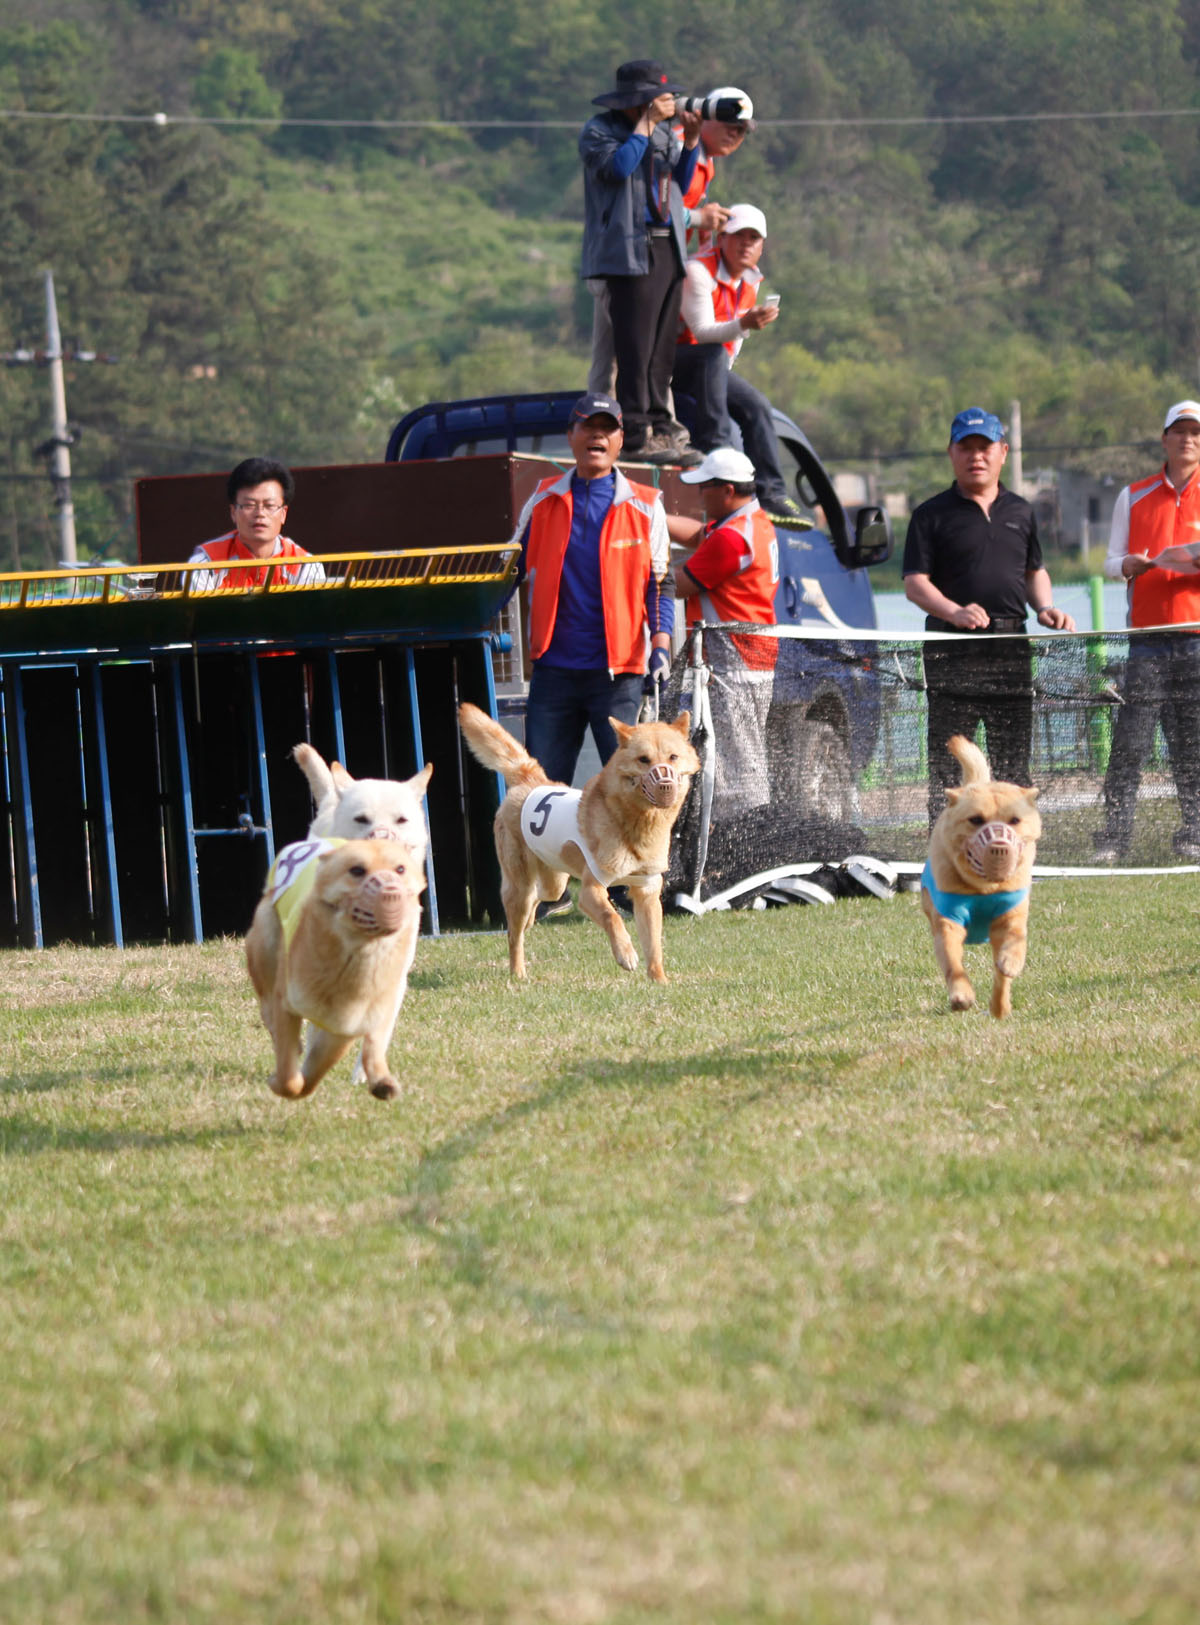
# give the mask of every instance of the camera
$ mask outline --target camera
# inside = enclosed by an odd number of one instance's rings
[[[702,97],[688,96],[676,96],[676,110],[698,114],[701,118],[714,120],[718,122],[753,127],[753,103],[748,95],[736,87],[729,86],[717,89]]]

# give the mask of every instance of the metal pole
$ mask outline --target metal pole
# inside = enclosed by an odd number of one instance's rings
[[[1010,473],[1009,486],[1018,495],[1024,495],[1023,485],[1024,481],[1023,470],[1021,407],[1019,400],[1011,400],[1010,405],[1010,422],[1008,439],[1010,448],[1009,467]]]
[[[44,272],[46,312],[47,358],[51,390],[52,426],[52,444],[50,466],[58,517],[60,567],[67,568],[77,563],[74,509],[72,498],[68,432],[61,342],[52,271]]]

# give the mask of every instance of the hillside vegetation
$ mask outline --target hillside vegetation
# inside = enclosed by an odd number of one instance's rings
[[[281,9],[253,0],[1,0],[0,38],[0,350],[43,343],[42,268],[54,268],[64,340],[120,359],[68,368],[68,409],[82,432],[72,454],[83,551],[129,555],[131,480],[140,474],[220,467],[254,449],[303,463],[379,457],[398,413],[423,399],[582,382],[592,306],[576,275],[582,199],[575,135],[622,58],[654,53],[698,93],[731,81],[752,92],[762,124],[718,175],[717,197],[759,202],[768,214],[767,279],[782,294],[782,321],[748,348],[740,365],[840,461],[884,460],[918,497],[939,482],[947,416],[966,400],[1022,401],[1026,452],[1121,475],[1140,465],[1166,399],[1196,391],[1200,4],[1054,0],[982,14],[927,0],[896,9],[877,0],[756,0],[586,8],[575,0],[464,0],[450,9],[403,0],[303,0]],[[36,567],[53,559],[50,489],[36,450],[49,434],[46,377],[30,366],[0,370],[0,567]],[[129,121],[163,110],[167,124]]]

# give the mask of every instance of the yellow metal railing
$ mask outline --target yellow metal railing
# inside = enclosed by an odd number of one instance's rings
[[[324,581],[300,583],[289,578],[287,570],[296,560],[234,561],[215,567],[207,563],[196,564],[79,566],[51,571],[0,573],[0,610],[160,599],[178,599],[213,595],[351,591],[379,587],[478,583],[504,580],[518,551],[508,542],[499,544],[472,544],[451,549],[430,548],[320,555],[316,560],[326,572]],[[238,584],[238,575],[248,578],[246,584]],[[198,583],[196,577],[219,578]]]

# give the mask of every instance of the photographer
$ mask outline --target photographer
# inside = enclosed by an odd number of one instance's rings
[[[705,98],[677,98],[677,112],[697,112],[700,116],[699,154],[691,183],[683,197],[688,229],[688,251],[692,255],[711,250],[728,217],[729,210],[716,201],[706,201],[715,174],[716,160],[738,150],[748,132],[754,129],[753,104],[748,94],[733,86],[719,87]]]
[[[700,117],[698,151],[693,177],[683,196],[688,254],[694,254],[712,247],[729,214],[727,207],[706,198],[715,173],[717,159],[734,153],[741,145],[748,131],[755,129],[751,97],[734,86],[716,88],[704,98],[676,97],[676,117],[686,114]],[[592,392],[611,392],[615,386],[615,357],[606,281],[597,278],[588,282],[595,301],[588,390]],[[683,123],[676,123],[672,130],[681,142],[686,139]]]
[[[593,99],[608,111],[591,118],[580,133],[579,152],[584,165],[585,211],[582,277],[603,279],[607,292],[617,364],[616,394],[624,415],[626,455],[643,460],[678,463],[688,444],[687,432],[671,416],[669,393],[686,257],[683,195],[691,183],[698,154],[700,115],[688,112],[681,116],[682,140],[670,130],[678,90],[659,63],[639,59],[617,68],[614,90]]]

